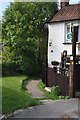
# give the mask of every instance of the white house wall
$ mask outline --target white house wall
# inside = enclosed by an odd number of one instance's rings
[[[80,42],[80,20],[79,22],[79,31],[78,38],[79,44]],[[80,43],[79,45],[77,45],[78,51],[79,56],[80,55]]]
[[[48,66],[51,67],[51,61],[54,61],[55,60],[60,62],[61,60],[61,53],[63,50],[63,44],[62,44],[64,41],[64,36],[65,38],[64,33],[64,23],[56,23],[58,24],[54,23],[56,24],[50,24],[48,25],[49,31],[49,36],[48,40],[49,38],[48,43]],[[50,46],[49,47],[49,42],[52,41],[52,45]],[[50,51],[53,50],[53,52]]]
[[[60,62],[61,60],[61,53],[65,50],[67,50],[67,54],[70,55],[72,54],[72,44],[63,44],[65,40],[65,23],[59,22],[61,23],[54,23],[48,24],[48,33],[49,31],[48,40],[48,67],[52,67],[51,62],[51,61],[55,61],[53,60],[58,61]],[[78,44],[76,47],[76,54],[79,54],[80,53],[79,49],[80,49],[80,46],[78,49]],[[80,42],[80,33],[78,39]],[[49,43],[52,42],[51,46],[49,46]],[[79,27],[79,34],[80,32],[80,25]]]
[[[79,29],[78,40],[80,43],[80,20],[79,23]]]

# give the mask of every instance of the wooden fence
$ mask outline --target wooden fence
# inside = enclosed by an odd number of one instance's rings
[[[64,75],[62,71],[61,74],[57,73],[54,68],[49,68],[48,66],[47,70],[48,72],[47,85],[47,86],[52,87],[54,85],[55,86],[59,86],[61,93],[61,95],[68,95],[69,93],[69,77]]]
[[[69,95],[69,70],[62,70],[58,68],[58,69],[51,68],[47,67],[45,67],[45,69],[43,71],[42,80],[46,85],[48,87],[52,87],[54,85],[55,86],[59,86],[61,93],[61,95],[65,95],[63,96],[68,95]],[[75,92],[78,91],[80,91],[80,65],[78,64],[77,63],[75,70]]]
[[[75,67],[75,91],[80,91],[80,64],[77,64]]]

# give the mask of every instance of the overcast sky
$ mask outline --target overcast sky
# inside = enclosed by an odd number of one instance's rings
[[[0,0],[0,16],[2,16],[2,11],[6,10],[5,9],[9,4],[9,2],[13,2],[15,0]],[[70,4],[75,4],[79,3],[80,0],[70,0]],[[58,0],[60,1],[62,0]],[[45,1],[46,1],[47,0],[45,0]]]

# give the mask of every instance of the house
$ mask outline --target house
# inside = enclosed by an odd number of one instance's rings
[[[61,63],[61,55],[65,49],[67,52],[67,56],[69,56],[69,58],[71,54],[72,56],[72,31],[75,26],[77,28],[77,32],[76,35],[77,33],[76,48],[76,55],[80,56],[78,55],[80,55],[80,4],[75,4],[69,5],[69,1],[66,2],[63,0],[61,2],[61,8],[56,14],[48,23],[48,34],[49,32],[48,37],[48,67],[50,67],[51,69],[52,65],[51,62],[54,61],[59,61],[57,62]]]
[[[58,86],[59,86],[60,90],[62,95],[69,95],[71,86],[72,85],[70,79],[71,78],[70,75],[71,72],[69,71],[70,69],[71,63],[70,65],[70,60],[72,53],[72,37],[72,33],[75,33],[74,30],[76,30],[76,55],[77,64],[75,66],[75,75],[74,80],[75,78],[74,85],[74,92],[75,94],[78,90],[80,93],[80,4],[77,4],[69,5],[69,1],[65,2],[65,0],[61,0],[61,9],[57,12],[55,16],[51,18],[48,22],[48,63],[47,67],[44,67],[43,76],[44,78],[42,79],[46,85],[47,87]],[[53,61],[57,61],[56,63],[60,62],[58,67],[54,67],[52,63]],[[66,63],[68,59],[69,57],[69,62],[68,69],[65,68],[67,68],[67,64]],[[64,56],[62,55],[66,56],[65,62],[64,60],[62,56]],[[61,67],[64,66],[62,60],[64,61],[65,67]],[[56,68],[58,69],[53,69]],[[66,52],[63,52],[64,51]],[[66,54],[63,54],[64,53]]]

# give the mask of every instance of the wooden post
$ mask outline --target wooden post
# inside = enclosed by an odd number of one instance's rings
[[[69,74],[70,72],[69,81],[69,95],[72,99],[73,95],[73,60],[70,60],[70,65]],[[72,58],[73,58],[73,57],[72,56]]]
[[[72,36],[72,60],[70,62],[70,72],[69,85],[69,96],[71,97],[75,97],[75,72],[76,58],[76,48],[77,34],[77,29],[78,31],[77,27],[74,27],[74,28]]]

